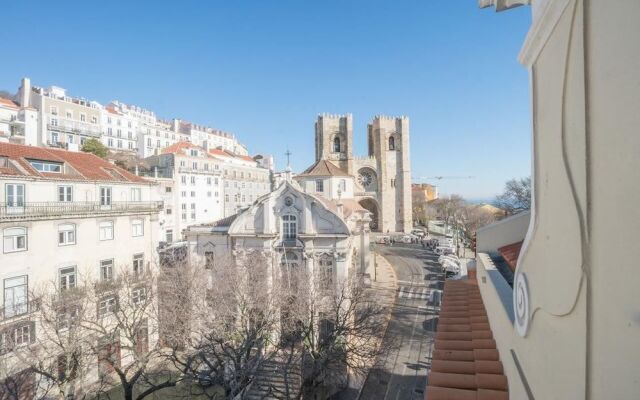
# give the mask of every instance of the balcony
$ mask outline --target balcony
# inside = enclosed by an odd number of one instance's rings
[[[61,217],[67,218],[71,216],[105,215],[125,213],[148,213],[159,212],[163,207],[163,202],[159,201],[149,201],[147,202],[113,202],[109,205],[102,205],[98,202],[29,202],[21,204],[12,203],[14,204],[0,203],[0,221],[9,221],[39,219],[53,219]]]
[[[47,129],[50,131],[55,131],[75,134],[94,137],[98,138],[102,135],[99,128],[97,125],[93,126],[93,125],[87,123],[83,123],[69,122],[60,121],[57,125],[47,124]]]

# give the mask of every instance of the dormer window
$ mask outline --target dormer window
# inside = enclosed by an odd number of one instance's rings
[[[333,141],[333,151],[334,153],[338,153],[341,151],[341,147],[340,138],[336,136]]]
[[[29,160],[29,162],[33,168],[40,172],[47,172],[62,173],[62,163],[55,162],[49,161],[33,160]]]

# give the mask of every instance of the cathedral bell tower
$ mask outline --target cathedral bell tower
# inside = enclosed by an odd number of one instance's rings
[[[316,161],[322,159],[330,161],[341,169],[349,174],[353,174],[353,120],[351,114],[342,115],[323,114],[319,115],[315,124],[315,139]]]

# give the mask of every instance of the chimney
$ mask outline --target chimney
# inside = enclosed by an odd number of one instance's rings
[[[19,91],[20,93],[19,99],[21,107],[29,107],[30,105],[31,87],[30,79],[26,77],[24,77],[21,83],[21,87]]]

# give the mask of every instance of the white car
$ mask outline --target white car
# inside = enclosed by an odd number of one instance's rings
[[[437,246],[435,250],[436,254],[443,255],[455,254],[455,248],[447,246],[445,247],[441,246]]]
[[[460,273],[460,266],[452,262],[446,261],[445,261],[442,266],[444,272],[449,272],[457,274]]]
[[[451,255],[441,255],[438,260],[439,263],[442,264],[446,261],[450,261],[456,263],[456,264],[460,264],[460,261],[458,257],[454,254],[449,254]]]
[[[425,232],[423,230],[417,229],[415,229],[410,233],[420,238],[424,237],[425,236]]]

